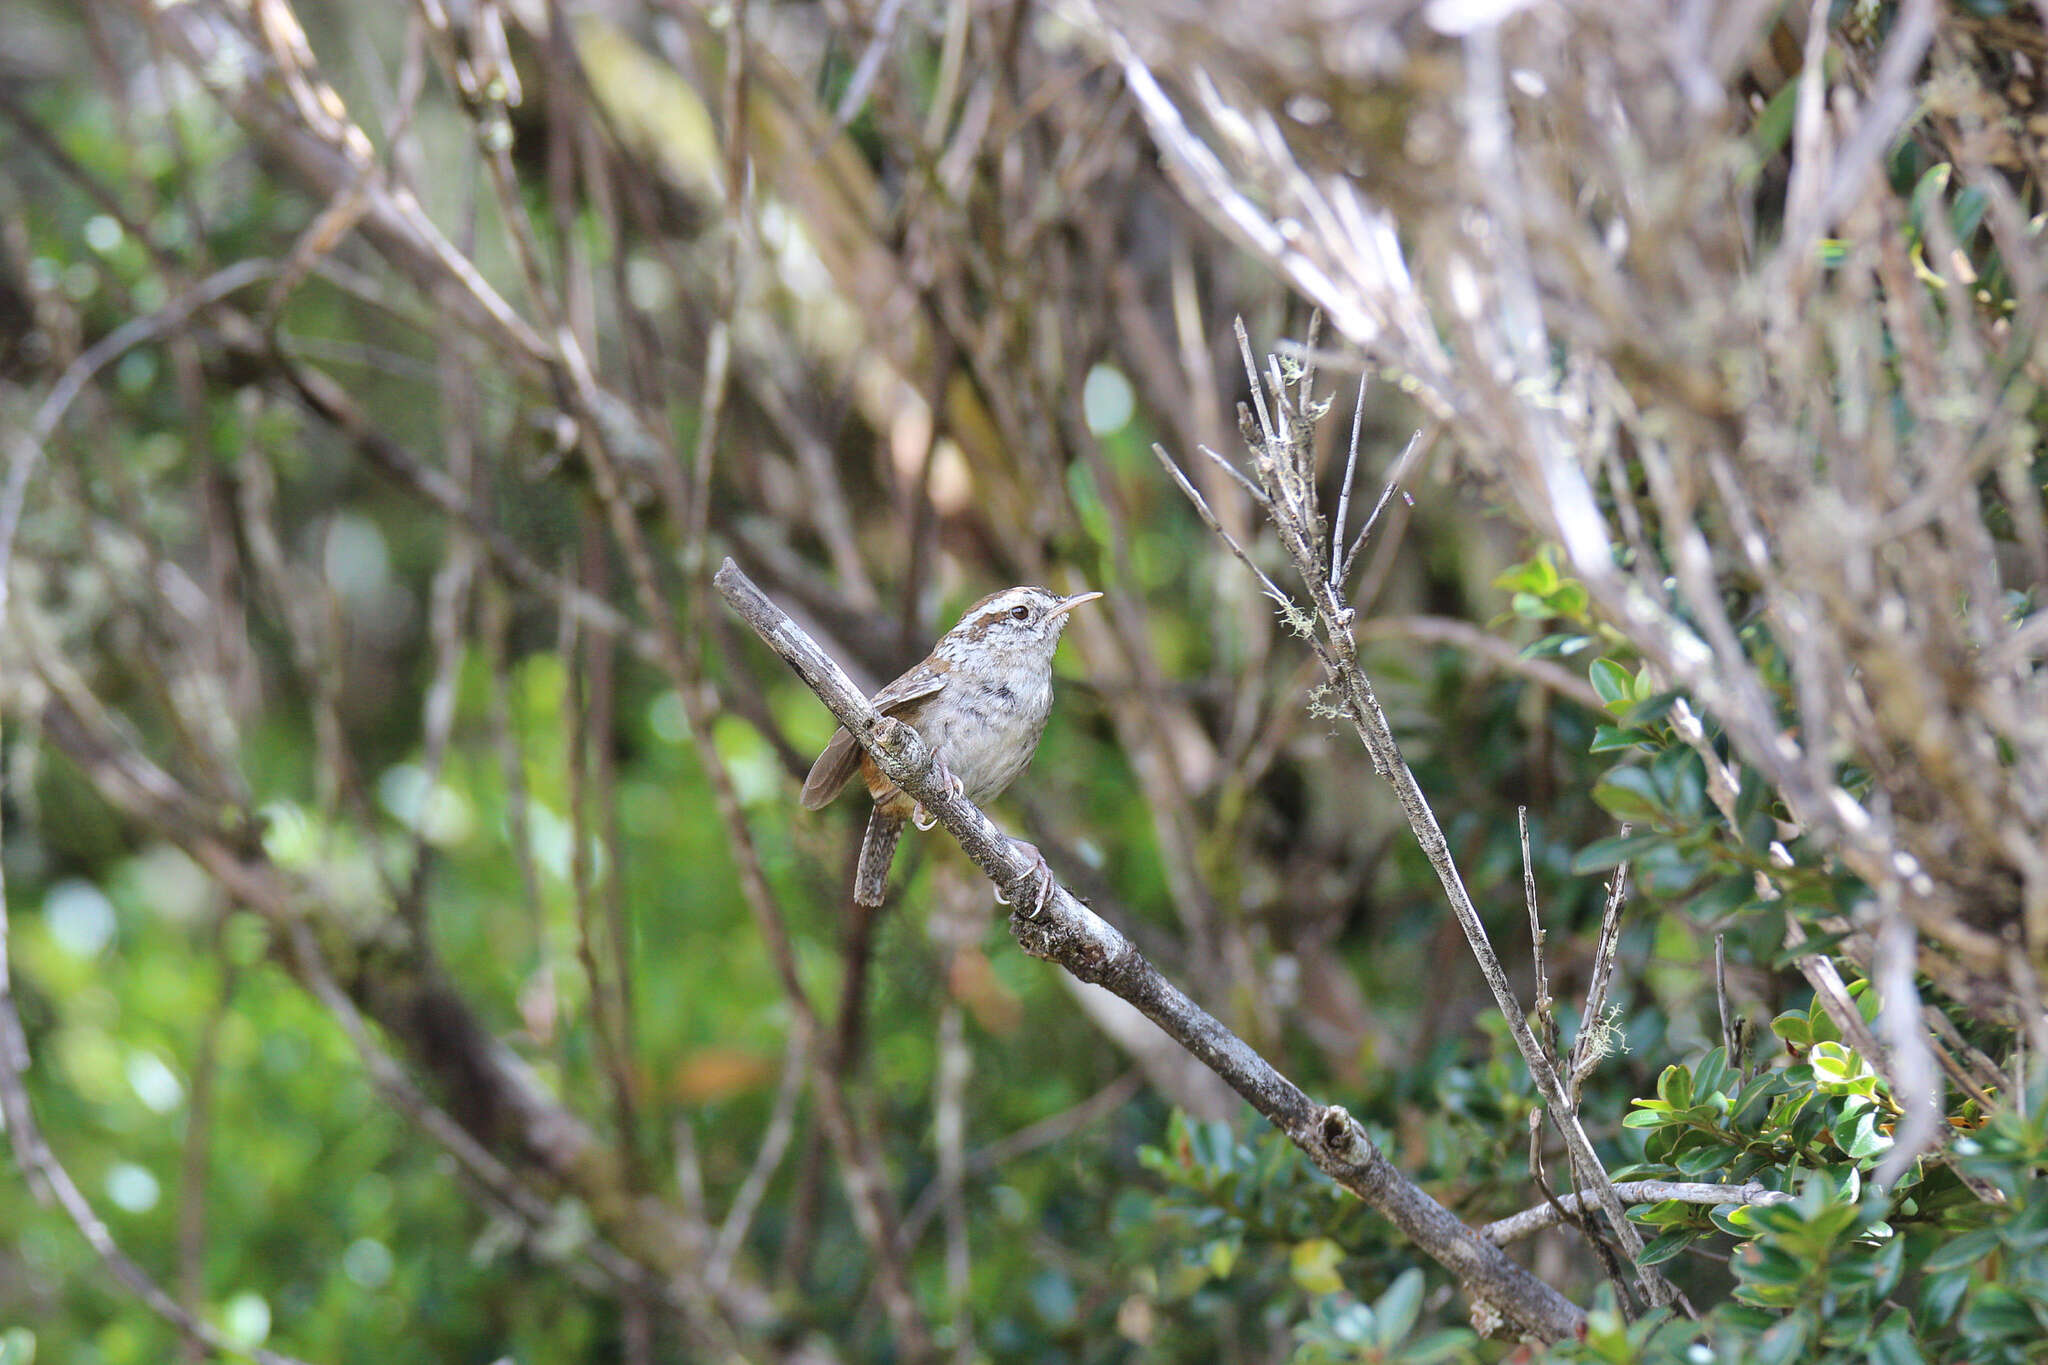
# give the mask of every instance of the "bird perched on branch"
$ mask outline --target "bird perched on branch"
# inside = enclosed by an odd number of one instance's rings
[[[1092,591],[1065,597],[1040,587],[1019,586],[992,593],[973,604],[926,658],[871,698],[876,710],[913,726],[932,750],[940,782],[978,804],[1000,795],[1029,763],[1041,738],[1052,700],[1052,661],[1070,610],[1103,594]],[[863,841],[854,888],[855,904],[870,907],[882,905],[888,872],[906,819],[927,830],[931,823],[921,807],[886,777],[843,726],[832,737],[808,774],[800,799],[806,809],[819,809],[832,800],[858,768],[875,804]]]

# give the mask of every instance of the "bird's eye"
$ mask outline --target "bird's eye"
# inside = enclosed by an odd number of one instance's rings
[[[1018,621],[1027,621],[1031,615],[1029,607],[1020,604],[1012,608],[1009,613],[1012,618]]]

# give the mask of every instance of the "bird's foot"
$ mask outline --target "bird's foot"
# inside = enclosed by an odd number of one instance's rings
[[[1020,904],[1016,912],[1030,919],[1041,918],[1051,901],[1056,881],[1047,861],[1041,851],[1029,842],[1012,838],[1012,845],[1032,860],[1035,889],[1032,893],[1028,915]],[[995,893],[996,903],[1007,906],[1011,904],[999,886]]]
[[[948,768],[942,759],[933,755],[933,776],[950,796],[957,797],[964,794],[964,782]],[[919,831],[929,831],[937,822],[936,817],[930,814],[921,802],[914,806],[911,819]]]

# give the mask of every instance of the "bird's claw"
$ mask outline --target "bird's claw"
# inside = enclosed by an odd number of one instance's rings
[[[1056,882],[1046,858],[1034,845],[1022,840],[1012,839],[1012,844],[1034,862],[1035,889],[1031,898],[1031,907],[1027,914],[1020,905],[1016,912],[1030,919],[1042,918],[1051,901]],[[999,885],[994,894],[998,904],[1008,906],[1012,904]]]
[[[964,782],[948,768],[943,759],[933,755],[933,778],[950,797],[964,796]],[[912,821],[919,831],[929,831],[937,822],[937,818],[927,811],[926,807],[920,802],[913,807]]]

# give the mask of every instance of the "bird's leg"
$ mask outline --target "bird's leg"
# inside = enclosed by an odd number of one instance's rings
[[[1032,860],[1037,889],[1033,895],[1030,913],[1025,917],[1033,919],[1041,918],[1050,903],[1056,882],[1047,860],[1036,846],[1024,840],[1011,838],[1012,845]],[[994,893],[997,904],[1006,905],[1011,904],[999,886]]]
[[[932,759],[934,779],[953,797],[964,795],[964,782],[950,770],[940,756],[934,752]],[[922,803],[917,803],[912,811],[912,821],[920,831],[929,831],[937,822],[936,818],[928,812]]]

